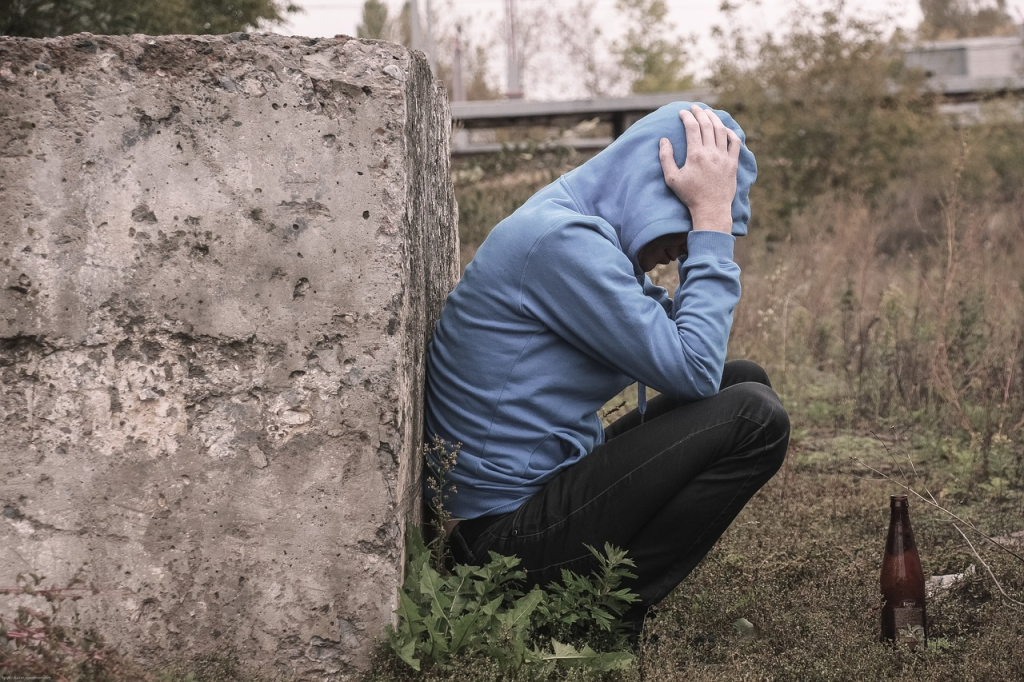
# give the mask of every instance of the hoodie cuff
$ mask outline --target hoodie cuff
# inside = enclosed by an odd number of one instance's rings
[[[713,259],[732,261],[734,255],[735,235],[706,230],[689,231],[687,243],[688,251],[687,259],[694,257],[709,257]]]

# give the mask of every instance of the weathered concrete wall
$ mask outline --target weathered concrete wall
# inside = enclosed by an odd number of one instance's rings
[[[12,584],[17,572],[37,570],[57,585],[87,563],[86,577],[103,591],[79,604],[80,612],[114,642],[144,661],[233,648],[270,670],[311,680],[359,669],[391,616],[401,572],[405,519],[417,512],[424,345],[445,295],[457,278],[457,238],[448,164],[449,115],[446,100],[421,56],[387,43],[236,34],[218,37],[102,37],[85,34],[50,40],[0,39],[0,507],[0,583]]]

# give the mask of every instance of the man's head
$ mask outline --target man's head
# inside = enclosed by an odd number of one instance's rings
[[[620,248],[638,270],[658,264],[656,255],[641,266],[638,251],[659,237],[692,229],[692,217],[687,207],[666,183],[663,163],[659,154],[661,138],[669,138],[675,167],[683,167],[686,156],[686,130],[679,111],[691,109],[691,102],[675,102],[661,108],[636,122],[601,153],[562,177],[559,182],[570,191],[575,209],[586,215],[601,218],[616,231]],[[746,233],[750,216],[749,189],[756,176],[756,165],[753,154],[743,145],[738,160],[737,185],[731,208],[732,233],[738,236]],[[718,118],[743,141],[743,133],[737,123],[725,111],[717,111]],[[657,254],[657,250],[647,249],[648,254]]]
[[[678,232],[664,235],[656,238],[641,248],[637,255],[638,262],[644,272],[649,272],[660,264],[668,264],[680,258],[685,259],[687,253],[688,233],[684,232]]]

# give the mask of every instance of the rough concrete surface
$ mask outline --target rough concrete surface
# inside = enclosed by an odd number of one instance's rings
[[[264,35],[116,37],[82,34],[52,40],[0,38],[0,554],[0,586],[13,584],[19,572],[36,571],[55,587],[79,570],[101,591],[78,603],[78,611],[110,641],[137,659],[152,662],[232,649],[269,672],[304,679],[347,678],[367,664],[373,641],[391,620],[402,567],[404,523],[418,514],[423,349],[443,300],[458,274],[454,205],[448,170],[449,106],[421,55],[391,44],[340,37],[324,40]]]

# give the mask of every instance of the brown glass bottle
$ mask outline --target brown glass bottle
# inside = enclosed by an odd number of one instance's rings
[[[919,555],[909,518],[909,504],[907,495],[891,495],[891,516],[880,580],[883,603],[881,617],[881,640],[907,645],[913,649],[926,644],[927,622],[925,600],[925,582]]]

